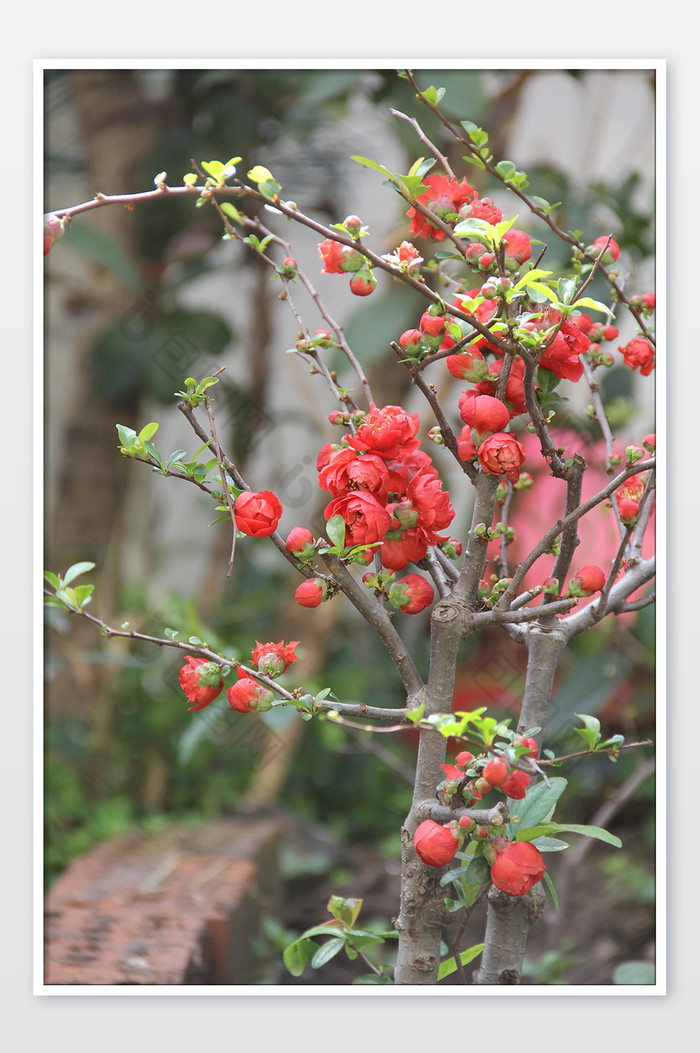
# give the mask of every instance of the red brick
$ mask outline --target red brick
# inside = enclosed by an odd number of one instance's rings
[[[257,932],[261,911],[274,908],[278,887],[275,851],[282,833],[278,819],[233,819],[200,827],[175,827],[157,835],[137,834],[111,839],[73,861],[47,894],[45,921],[45,985],[112,985],[135,984],[162,985],[212,985],[253,983],[255,961],[250,942]]]

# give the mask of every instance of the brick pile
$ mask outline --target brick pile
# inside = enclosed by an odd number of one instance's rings
[[[73,861],[47,894],[45,906],[45,985],[237,985],[254,983],[255,958],[252,946],[263,913],[274,912],[279,892],[277,849],[283,830],[278,818],[240,818],[194,827],[174,827],[155,835],[140,833],[110,839]]]

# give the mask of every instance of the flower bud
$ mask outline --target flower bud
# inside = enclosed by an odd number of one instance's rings
[[[408,614],[419,613],[432,603],[435,595],[433,586],[424,578],[417,574],[408,574],[393,584],[388,591],[389,601],[403,613]]]
[[[422,332],[418,329],[415,328],[404,331],[399,338],[399,343],[403,350],[408,351],[415,351],[420,348],[422,341]]]
[[[179,682],[190,703],[188,710],[195,710],[205,708],[216,698],[223,688],[223,677],[219,665],[202,657],[186,656],[185,664],[179,671]]]
[[[569,588],[568,595],[578,595],[587,596],[602,589],[605,585],[606,577],[605,573],[601,568],[596,565],[585,565],[578,572],[569,584]],[[572,586],[576,586],[578,591],[572,591]]]
[[[301,606],[309,608],[313,608],[318,606],[327,598],[328,592],[328,588],[326,583],[323,579],[315,577],[307,580],[300,584],[295,591],[295,601]]]
[[[315,553],[315,548],[313,535],[308,529],[301,527],[293,527],[286,540],[285,546],[287,550],[302,562],[307,562],[311,560]]]
[[[460,841],[448,827],[442,826],[431,819],[427,819],[420,823],[414,834],[414,845],[416,852],[423,863],[432,867],[441,868],[447,865],[454,857],[459,847]]]
[[[443,333],[445,328],[445,317],[443,313],[438,314],[432,313],[432,309],[428,309],[421,317],[419,325],[422,332],[432,336],[437,336]]]
[[[510,766],[505,756],[499,755],[488,761],[483,770],[483,777],[491,786],[496,787],[501,786],[506,780],[510,773]]]
[[[656,446],[656,442],[655,433],[651,433],[646,435],[642,441],[642,444],[646,450],[650,453],[655,453]]]
[[[503,838],[493,838],[492,845],[498,855],[491,866],[491,879],[494,885],[502,891],[513,896],[524,895],[544,876],[546,868],[542,855],[530,841],[510,842]]]
[[[470,763],[473,759],[473,755],[468,751],[462,751],[456,755],[455,760],[456,765],[462,768],[466,768]]]
[[[377,280],[370,268],[363,268],[354,275],[350,282],[350,289],[353,294],[359,296],[366,296],[371,294],[374,290],[377,284]]]

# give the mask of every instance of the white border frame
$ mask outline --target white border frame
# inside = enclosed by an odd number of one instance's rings
[[[35,852],[33,880],[34,921],[33,938],[33,993],[40,996],[217,997],[316,997],[322,994],[335,997],[514,997],[663,997],[667,992],[667,844],[659,832],[666,830],[667,802],[667,720],[666,677],[667,645],[667,503],[668,437],[666,368],[656,369],[656,412],[657,456],[661,468],[657,481],[657,508],[656,705],[656,824],[657,834],[656,857],[656,983],[639,987],[607,985],[462,988],[371,986],[342,987],[318,985],[308,988],[245,985],[225,986],[149,986],[95,985],[56,986],[44,984],[43,801],[43,678],[40,671],[43,658],[43,422],[44,366],[43,257],[39,251],[43,234],[43,135],[44,71],[52,69],[191,69],[228,68],[235,64],[230,58],[214,59],[95,59],[34,59],[34,174],[33,243],[34,247],[33,416],[33,504],[35,525],[33,559],[33,649],[35,660],[33,691],[33,740],[34,782],[33,819]],[[234,62],[241,69],[323,69],[333,65],[349,69],[403,68],[422,69],[557,69],[654,70],[656,74],[656,309],[657,363],[666,362],[667,338],[667,224],[667,110],[666,59],[512,59],[400,59],[362,58],[328,62],[316,58],[272,59],[251,57]]]

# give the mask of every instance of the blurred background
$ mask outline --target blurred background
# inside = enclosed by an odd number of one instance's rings
[[[301,524],[319,534],[324,504],[314,468],[319,447],[337,437],[326,416],[335,406],[327,389],[292,353],[298,326],[265,266],[242,244],[222,238],[217,216],[186,201],[160,201],[131,210],[111,206],[79,217],[45,261],[45,566],[58,574],[78,560],[95,561],[93,614],[157,636],[170,626],[246,661],[256,640],[300,640],[299,658],[283,682],[317,691],[328,685],[342,700],[401,706],[401,682],[365,623],[339,600],[310,611],[294,603],[295,573],[271,545],[247,538],[238,543],[232,577],[226,577],[231,535],[204,494],[119,456],[116,426],[161,425],[154,441],[163,455],[198,446],[173,397],[187,376],[201,377],[227,366],[216,392],[219,437],[251,487],[275,491],[284,505],[281,533]],[[77,854],[118,833],[276,810],[289,820],[280,863],[289,890],[279,915],[267,917],[260,945],[260,983],[293,982],[278,966],[278,946],[322,918],[330,891],[365,897],[367,916],[387,923],[397,908],[401,824],[410,804],[415,740],[409,735],[371,735],[299,718],[286,708],[253,717],[233,713],[224,696],[202,713],[185,713],[177,652],[103,640],[94,626],[51,608],[46,625],[45,863],[47,888]],[[409,234],[404,203],[373,173],[348,159],[358,153],[403,173],[428,150],[392,108],[417,119],[454,169],[512,216],[517,203],[470,164],[394,71],[371,69],[55,69],[45,73],[45,213],[105,193],[147,191],[160,171],[176,186],[195,161],[242,156],[241,170],[265,164],[303,210],[329,225],[354,212],[369,226],[373,251],[390,252]],[[630,292],[654,291],[655,108],[653,70],[434,70],[422,69],[416,80],[447,88],[441,108],[453,120],[469,119],[489,131],[491,151],[529,173],[529,192],[555,202],[558,225],[583,232],[584,242],[612,232],[622,251],[620,270]],[[606,823],[625,843],[621,852],[588,841],[550,858],[562,910],[532,933],[529,983],[611,983],[618,965],[654,959],[654,751],[578,761],[568,767],[567,819]],[[569,727],[580,712],[598,715],[606,735],[621,732],[631,741],[654,736],[654,608],[579,635],[562,660],[546,745],[562,753],[582,746]],[[295,256],[367,369],[377,402],[421,412],[423,440],[434,421],[397,366],[388,342],[418,323],[423,301],[383,276],[370,299],[352,298],[341,276],[320,274],[316,234],[262,212],[262,221],[292,243]],[[504,634],[488,632],[465,645],[454,708],[492,707],[494,715],[517,719],[525,653]],[[611,421],[626,442],[638,442],[654,425],[653,379],[635,375],[621,362],[601,377]],[[605,471],[598,426],[584,416],[587,398],[564,381],[570,399],[557,418],[563,434],[577,432],[593,470]],[[458,511],[450,533],[463,537],[471,499],[440,450],[427,444]],[[398,621],[421,669],[427,669],[428,617],[420,615]],[[547,245],[546,266],[565,264],[564,248],[530,221],[523,207],[517,225]],[[581,562],[602,562],[600,545],[613,535],[601,520],[584,540]],[[349,964],[336,959],[331,968],[303,976],[303,983],[347,983]],[[435,383],[444,406],[455,406],[462,384],[436,367]],[[297,289],[294,299],[310,331],[326,325],[311,300]],[[620,345],[636,334],[628,318],[619,313]],[[331,363],[349,388],[354,380],[340,361]],[[551,524],[552,508],[542,505],[540,534]],[[532,524],[532,508],[521,516],[523,530]],[[597,282],[590,295],[606,298]]]

